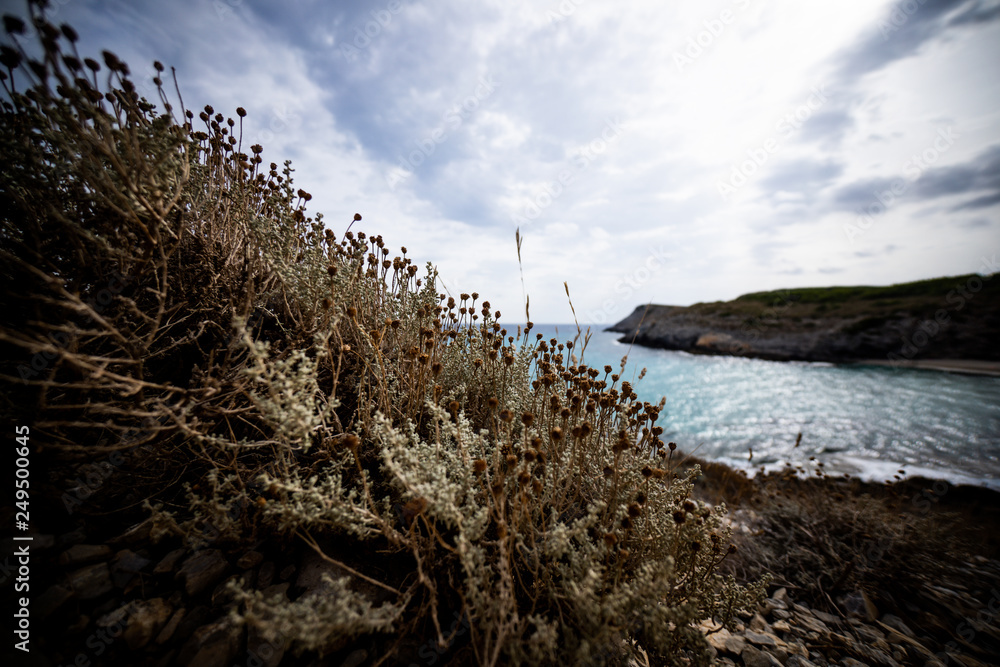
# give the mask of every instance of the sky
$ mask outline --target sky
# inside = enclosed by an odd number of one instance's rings
[[[207,103],[229,117],[245,106],[244,135],[264,146],[264,162],[292,160],[296,183],[314,196],[309,205],[339,237],[357,212],[364,217],[353,229],[382,235],[391,248],[405,247],[417,263],[435,263],[450,294],[477,291],[512,323],[525,321],[525,294],[534,322],[572,322],[565,281],[579,322],[609,326],[645,303],[686,305],[770,289],[836,285],[883,285],[949,275],[996,272],[1000,241],[1000,2],[985,0],[809,3],[798,0],[750,0],[608,3],[591,0],[474,2],[401,0],[362,2],[214,0],[139,1],[51,0],[50,20],[75,26],[84,56],[110,49],[129,64],[141,92],[152,93],[153,60],[175,67],[184,103],[197,111]],[[25,15],[23,4],[1,0],[3,12]]]

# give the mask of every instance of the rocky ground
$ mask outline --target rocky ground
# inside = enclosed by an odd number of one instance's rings
[[[744,665],[748,667],[800,667],[838,665],[853,667],[864,665],[924,665],[929,667],[950,664],[975,666],[990,664],[965,653],[964,647],[948,646],[934,651],[935,643],[919,637],[901,618],[890,613],[881,614],[865,593],[861,592],[843,599],[844,614],[831,614],[797,603],[790,598],[786,588],[779,588],[764,603],[759,611],[740,625],[738,631],[717,630],[707,623],[702,626],[715,653],[715,662],[725,665]],[[942,596],[959,596],[960,592],[943,589]]]
[[[985,490],[938,487],[928,480],[910,480],[896,496],[934,499],[935,510],[897,524],[891,516],[869,511],[874,501],[895,512],[886,484],[848,488],[843,481],[772,478],[753,481],[725,467],[705,462],[706,472],[698,491],[707,502],[728,502],[740,552],[729,571],[739,577],[754,577],[766,569],[776,576],[768,599],[731,632],[707,622],[702,625],[717,664],[757,666],[960,665],[974,667],[999,663],[1000,562],[997,557],[999,496]],[[235,624],[229,615],[232,599],[227,583],[239,579],[267,595],[295,599],[323,587],[322,575],[351,576],[301,542],[237,546],[220,541],[194,550],[173,538],[151,540],[152,521],[144,520],[123,531],[104,515],[78,512],[69,520],[49,522],[54,531],[36,535],[32,543],[32,654],[9,656],[3,664],[58,665],[123,665],[219,667],[296,665],[353,667],[372,664],[385,646],[344,644],[326,656],[295,655],[282,640]],[[405,637],[392,664],[472,664],[463,624],[456,618],[454,647],[439,650],[430,629],[425,637]],[[377,600],[379,592],[353,576],[354,586]],[[14,572],[7,563],[3,573],[5,589],[10,593]],[[324,552],[347,559],[334,544],[323,544]]]

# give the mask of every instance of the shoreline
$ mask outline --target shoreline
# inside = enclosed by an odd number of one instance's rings
[[[1000,377],[1000,361],[949,359],[915,359],[913,360],[864,360],[852,362],[843,362],[843,365],[870,366],[887,366],[895,368],[902,368],[922,370],[928,370],[966,375]]]

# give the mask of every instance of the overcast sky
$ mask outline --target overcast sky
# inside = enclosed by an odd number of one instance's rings
[[[356,211],[365,219],[356,226],[437,265],[451,293],[479,291],[513,323],[525,318],[514,231],[520,226],[524,282],[535,322],[571,322],[562,282],[568,282],[580,322],[615,322],[645,302],[685,305],[767,289],[842,284],[884,284],[988,270],[983,260],[1000,253],[1000,2],[919,2],[760,0],[608,3],[589,0],[538,2],[254,2],[247,0],[108,1],[52,0],[51,19],[75,25],[87,56],[109,48],[129,63],[136,79],[150,80],[154,58],[176,68],[185,103],[196,110],[207,103],[230,117],[241,104],[249,111],[244,133],[265,146],[264,161],[293,160],[297,184],[314,195],[311,205],[340,236]],[[24,15],[21,4],[2,1],[4,11]]]

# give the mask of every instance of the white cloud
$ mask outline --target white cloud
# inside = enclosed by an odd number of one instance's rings
[[[944,125],[960,128],[963,140],[940,158],[940,166],[964,165],[1000,139],[999,80],[987,63],[1000,57],[1000,24],[945,24],[961,11],[938,15],[925,6],[883,41],[878,27],[892,3],[717,2],[639,3],[623,8],[587,0],[473,4],[405,2],[377,27],[370,23],[388,7],[300,3],[281,10],[247,0],[220,18],[209,3],[70,3],[58,15],[81,29],[87,50],[113,49],[137,70],[155,58],[175,65],[189,106],[212,105],[227,116],[244,105],[248,135],[262,139],[267,160],[293,159],[297,181],[338,234],[356,211],[365,216],[361,227],[438,265],[449,286],[482,293],[511,320],[524,316],[511,216],[522,219],[524,274],[536,322],[570,320],[562,282],[569,281],[577,312],[627,313],[644,301],[685,304],[771,288],[840,283],[888,283],[975,270],[982,249],[997,246],[997,208],[952,210],[964,193],[931,202],[900,200],[852,245],[842,230],[854,217],[835,202],[835,192],[876,179],[895,179],[912,151],[921,150]],[[725,202],[716,186],[771,139],[775,147]],[[830,97],[790,132],[779,123],[808,103],[814,87],[825,84]],[[653,250],[669,256],[650,277],[622,290],[622,278],[641,273]],[[475,93],[484,75],[500,83],[488,96]],[[404,163],[423,142],[429,149],[417,165]],[[621,129],[600,142],[609,121],[618,118]],[[350,60],[343,47],[365,43]],[[444,137],[428,145],[425,140],[439,127]],[[677,53],[691,60],[679,68]]]

